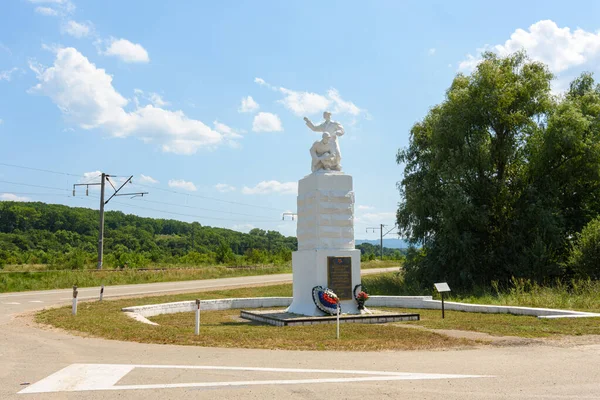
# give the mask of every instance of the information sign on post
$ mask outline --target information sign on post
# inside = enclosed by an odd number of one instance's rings
[[[450,292],[451,290],[446,282],[441,282],[443,283],[434,283],[434,285],[437,291],[441,294],[442,308],[442,316],[443,320],[445,318],[444,299],[444,293],[446,292]]]

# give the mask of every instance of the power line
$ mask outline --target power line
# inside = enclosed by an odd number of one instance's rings
[[[123,205],[128,207],[132,207],[146,210],[158,212],[180,216],[184,216],[202,219],[218,220],[225,221],[241,222],[266,223],[275,223],[280,221],[278,220],[256,220],[254,221],[250,220],[228,219],[227,218],[211,217],[176,212],[157,209],[119,202],[115,201],[114,203]]]
[[[136,185],[162,191],[181,195],[195,197],[230,204],[273,210],[277,211],[280,213],[286,210],[271,207],[226,200],[213,197],[181,192],[169,189],[165,189],[143,184],[139,183],[134,183]],[[45,169],[17,165],[5,163],[0,163],[0,165],[10,167],[42,172],[50,173],[81,178],[86,176],[82,174],[76,174]],[[88,182],[101,176],[100,174],[96,176],[87,178]],[[112,175],[110,177],[124,177],[126,176]]]
[[[172,203],[157,201],[143,199],[139,199],[139,201],[173,206],[194,209],[223,213],[227,214],[244,216],[255,217],[265,218],[269,218],[269,217],[257,215],[227,211],[197,207]]]
[[[69,189],[51,187],[38,185],[27,184],[23,183],[15,182],[0,180],[0,183],[3,183],[17,185],[22,186],[39,188],[46,189],[55,190],[59,190],[69,192]]]
[[[83,175],[78,175],[64,172],[54,171],[46,169],[22,166],[12,164],[4,163],[0,163],[0,165],[10,167],[23,169],[36,171],[56,174],[69,176],[80,177],[85,176]]]
[[[262,206],[234,201],[230,201],[212,197],[199,195],[195,194],[181,192],[169,189],[165,189],[138,183],[134,183],[140,186],[171,193],[187,196],[200,198],[210,200],[231,204],[239,205],[257,208],[267,209],[276,211],[280,212],[284,209],[273,208],[273,207]]]
[[[176,215],[213,220],[217,220],[239,222],[275,222],[275,220],[270,220],[265,216],[225,211],[210,209],[172,203],[148,200],[144,199],[138,199],[147,202],[187,208],[236,215],[259,218],[262,220],[251,220],[253,221],[238,219],[231,219],[215,217],[211,217],[167,211],[152,208],[133,205],[119,202],[114,202],[116,203],[132,207]],[[70,191],[66,189],[44,186],[28,184],[16,182],[11,182],[0,180],[0,183],[7,183],[17,185],[63,191],[68,192]],[[91,194],[87,197],[100,198],[98,196]],[[0,192],[1,193],[9,193],[16,194],[15,192]],[[36,193],[29,193],[30,195],[34,195]],[[65,196],[70,198],[73,196]]]

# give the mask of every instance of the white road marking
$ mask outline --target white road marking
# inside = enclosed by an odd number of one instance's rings
[[[33,300],[28,302],[32,303],[43,303],[43,301],[39,300]]]
[[[109,364],[73,364],[35,383],[20,391],[18,394],[105,390],[129,390],[204,387],[221,387],[263,385],[338,383],[383,381],[410,380],[454,379],[492,377],[481,375],[431,374],[376,371],[302,369],[208,366],[145,365]],[[185,369],[208,370],[249,371],[295,373],[325,373],[328,378],[304,379],[266,380],[185,383],[126,385],[116,385],[116,383],[135,368],[158,369]],[[348,378],[332,378],[331,374],[364,375],[368,376]]]
[[[20,303],[16,302],[6,302],[2,304],[9,305],[20,305]]]

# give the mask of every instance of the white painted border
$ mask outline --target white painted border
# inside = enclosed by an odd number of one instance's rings
[[[452,302],[445,301],[445,310],[485,313],[503,313],[517,315],[535,316],[539,318],[577,318],[600,317],[600,313],[594,313],[556,309],[495,305],[487,305]],[[286,307],[292,303],[292,297],[260,297],[256,298],[236,298],[209,300],[201,300],[201,307],[202,311],[251,308]],[[145,318],[149,317],[164,314],[196,311],[195,300],[130,307],[122,308],[127,315],[143,323],[155,324]],[[431,296],[370,296],[368,306],[373,307],[387,307],[429,309],[441,309],[441,301],[433,300]]]
[[[476,375],[438,374],[374,371],[348,370],[332,370],[310,369],[245,367],[211,366],[159,365],[95,364],[72,364],[20,391],[19,394],[86,391],[129,390],[204,387],[228,387],[241,386],[299,384],[342,383],[378,381],[415,380],[486,378],[493,376]],[[356,377],[332,378],[265,380],[257,380],[189,383],[124,385],[116,385],[121,379],[136,368],[155,369],[185,369],[208,370],[249,371],[294,373],[322,373],[328,376],[332,374],[359,375],[367,375]]]

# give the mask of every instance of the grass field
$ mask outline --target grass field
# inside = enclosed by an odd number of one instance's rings
[[[558,281],[550,286],[542,286],[527,280],[513,280],[504,290],[496,287],[475,290],[471,293],[460,293],[452,292],[444,298],[448,301],[482,304],[505,305],[566,309],[595,312],[600,312],[600,281],[576,280],[565,282]],[[370,294],[377,295],[431,295],[439,300],[439,294],[432,290],[416,290],[405,285],[401,273],[393,273],[380,274],[363,278],[363,284]]]
[[[292,272],[291,264],[284,265],[230,266],[170,266],[162,270],[152,270],[130,269],[119,271],[108,269],[100,271],[94,270],[52,270],[44,269],[42,265],[20,266],[20,270],[15,270],[17,266],[11,266],[0,273],[0,293],[33,290],[40,290],[69,288],[75,285],[81,287],[163,282],[223,278],[228,277],[262,275]],[[361,269],[400,267],[399,261],[383,261],[375,260],[362,263]],[[166,267],[157,264],[157,268]]]
[[[198,336],[193,335],[194,326],[193,313],[182,313],[152,317],[160,326],[145,325],[128,318],[121,312],[121,308],[129,306],[199,299],[211,299],[233,297],[292,296],[292,286],[287,284],[283,285],[165,296],[85,303],[81,303],[76,317],[71,316],[70,307],[42,311],[37,316],[37,321],[68,330],[110,339],[155,343],[194,345],[204,346],[310,350],[343,350],[358,351],[391,349],[402,350],[453,348],[477,345],[473,340],[453,338],[434,331],[402,329],[395,324],[379,325],[353,324],[342,325],[342,340],[335,340],[335,325],[325,325],[281,328],[253,323],[239,319],[239,310],[202,312],[202,334]],[[483,314],[448,311],[443,321],[439,310],[387,309],[391,311],[420,313],[421,321],[400,324],[417,325],[433,330],[444,329],[471,331],[503,336],[516,336],[530,338],[557,338],[566,335],[600,335],[600,318],[592,318],[540,320],[534,317],[499,314]],[[366,286],[381,281],[382,276],[368,276],[362,279]]]

